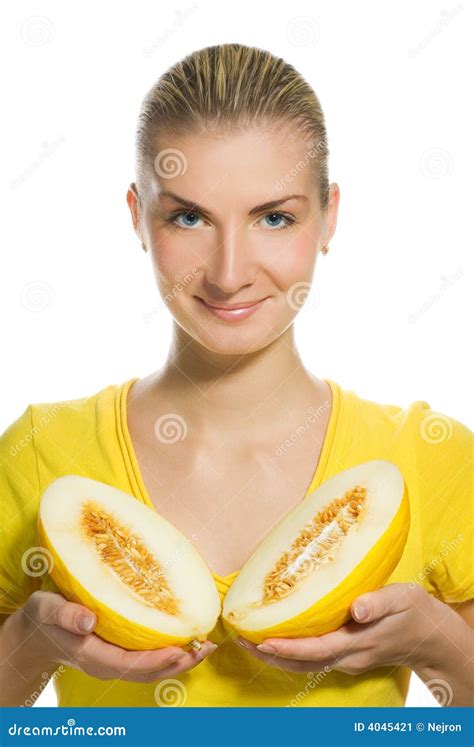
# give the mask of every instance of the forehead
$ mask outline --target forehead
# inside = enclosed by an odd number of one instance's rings
[[[314,173],[316,153],[312,143],[292,126],[253,127],[231,134],[219,135],[206,131],[179,137],[167,136],[157,140],[154,157],[152,191],[157,196],[165,189],[206,204],[225,202],[225,198],[239,199],[250,205],[266,200],[279,199],[283,193],[302,192],[310,196],[315,189]]]

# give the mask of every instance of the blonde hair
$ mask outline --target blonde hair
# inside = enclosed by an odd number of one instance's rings
[[[158,79],[145,96],[141,105],[136,133],[136,172],[139,191],[153,174],[158,138],[167,135],[186,135],[198,133],[202,130],[231,133],[253,124],[292,124],[306,138],[313,153],[313,172],[319,184],[319,193],[322,210],[326,208],[329,195],[327,134],[321,105],[314,91],[293,66],[265,50],[236,43],[229,43],[197,50],[171,67]]]

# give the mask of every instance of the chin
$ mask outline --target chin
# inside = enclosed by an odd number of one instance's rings
[[[275,340],[282,333],[272,334],[272,330],[265,325],[252,325],[243,323],[240,328],[236,325],[223,325],[211,324],[207,327],[198,325],[194,321],[188,320],[179,322],[186,333],[203,347],[214,353],[224,355],[243,355],[255,352],[264,348]]]

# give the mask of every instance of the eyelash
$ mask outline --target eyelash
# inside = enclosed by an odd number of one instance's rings
[[[294,224],[296,223],[296,219],[286,214],[278,212],[273,211],[265,214],[261,216],[262,218],[266,217],[270,215],[278,216],[283,218],[288,222],[284,225],[270,230],[278,231],[290,228]],[[176,221],[180,216],[187,215],[191,213],[199,217],[203,217],[196,211],[188,210],[186,211],[178,211],[170,215],[166,220],[166,222],[172,224],[178,228],[181,228],[187,230],[191,227],[180,226]]]

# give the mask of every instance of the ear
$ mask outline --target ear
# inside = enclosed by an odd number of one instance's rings
[[[141,201],[136,184],[132,181],[127,192],[126,198],[131,214],[133,226],[136,234],[140,240],[142,240],[140,223],[141,215]]]
[[[328,245],[335,232],[337,223],[338,212],[340,200],[340,190],[337,183],[334,182],[329,185],[329,199],[325,214],[325,218],[326,230],[324,236],[324,244]]]

